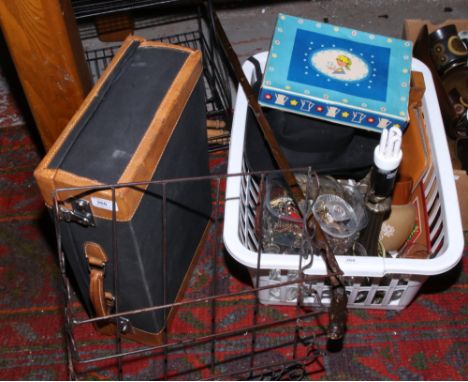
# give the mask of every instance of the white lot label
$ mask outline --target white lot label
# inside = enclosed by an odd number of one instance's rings
[[[95,197],[91,197],[91,201],[93,206],[99,208],[111,211],[113,210],[113,204],[111,200]],[[118,211],[118,207],[116,203],[115,206],[115,210]]]

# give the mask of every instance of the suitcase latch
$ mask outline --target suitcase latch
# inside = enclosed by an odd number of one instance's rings
[[[69,222],[75,222],[80,224],[84,226],[95,226],[95,222],[94,219],[89,202],[83,199],[72,199],[70,205],[71,209],[63,205],[60,205],[60,219]]]

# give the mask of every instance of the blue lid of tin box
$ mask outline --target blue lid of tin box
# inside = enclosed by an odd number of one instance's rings
[[[404,129],[408,122],[408,104],[411,70],[412,42],[364,32],[320,22],[279,14],[272,41],[258,102],[264,106],[271,107],[351,126],[379,132],[384,128],[397,125]]]

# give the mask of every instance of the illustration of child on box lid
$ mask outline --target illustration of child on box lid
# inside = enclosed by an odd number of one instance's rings
[[[351,68],[352,60],[348,57],[342,54],[336,58],[336,65],[330,62],[328,67],[332,72],[334,74],[345,74],[345,69],[348,70],[352,69]]]

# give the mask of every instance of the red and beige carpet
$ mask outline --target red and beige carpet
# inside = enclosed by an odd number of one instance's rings
[[[250,377],[241,370],[257,365],[285,363],[294,366],[290,361],[304,356],[306,351],[317,349],[321,352],[316,361],[307,363],[305,379],[320,380],[463,380],[467,378],[468,321],[467,288],[468,252],[466,248],[462,262],[447,274],[430,278],[410,306],[402,311],[352,310],[348,318],[348,329],[342,350],[327,349],[320,325],[326,322],[326,316],[303,321],[300,336],[309,338],[311,343],[293,346],[295,322],[270,326],[262,330],[240,332],[236,335],[192,346],[186,345],[169,349],[166,354],[146,353],[124,358],[121,365],[123,379],[205,379],[228,373],[228,379]],[[0,380],[60,380],[69,378],[64,325],[64,297],[56,252],[53,224],[45,208],[32,174],[41,156],[6,86],[0,92]],[[250,293],[239,297],[227,297],[217,300],[215,305],[205,301],[179,310],[168,330],[169,341],[180,341],[250,326],[254,323],[265,324],[295,317],[298,313],[294,307],[269,307],[256,305],[254,295]],[[228,294],[251,288],[245,270],[226,255],[213,227],[211,239],[207,241],[205,255],[200,258],[186,293],[186,299],[208,296],[216,282],[216,292]],[[114,341],[96,333],[91,325],[76,327],[76,345],[82,360],[106,357],[115,351]],[[100,362],[76,363],[77,377],[81,379],[118,379],[117,361],[104,359]],[[219,173],[225,171],[225,154],[215,154],[211,160],[212,169]],[[275,367],[273,374],[264,374],[265,379],[302,376],[300,372],[285,374]],[[74,298],[71,305],[76,318],[86,318],[81,306]],[[142,347],[123,341],[123,351],[133,351]],[[261,378],[257,370],[251,377]],[[250,356],[255,348],[255,357]]]

